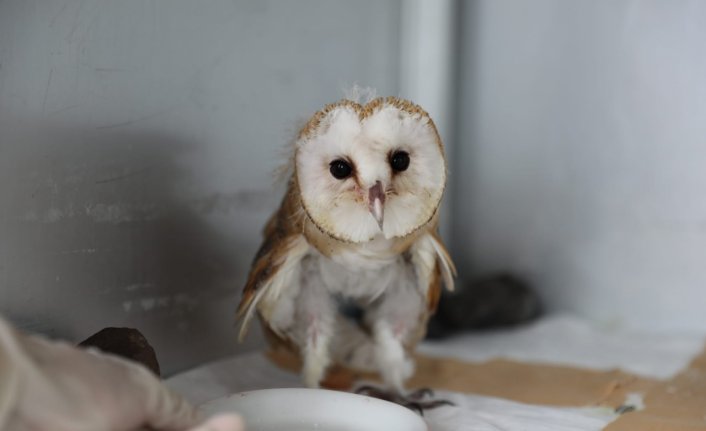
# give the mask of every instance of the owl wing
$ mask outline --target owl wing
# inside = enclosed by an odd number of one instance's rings
[[[259,306],[268,303],[274,303],[286,286],[290,284],[292,278],[297,271],[301,260],[309,251],[310,247],[302,232],[300,210],[290,185],[290,189],[286,195],[279,209],[270,219],[264,228],[264,239],[253,261],[237,312],[237,317],[241,322],[238,340],[242,341]]]
[[[450,291],[454,291],[454,279],[457,275],[456,268],[449,255],[435,228],[420,237],[411,248],[412,261],[416,269],[419,283],[418,287],[420,291],[427,299],[427,309],[430,315],[436,310],[442,289],[442,283]]]

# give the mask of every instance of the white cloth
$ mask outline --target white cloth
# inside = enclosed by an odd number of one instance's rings
[[[438,342],[424,342],[417,351],[429,356],[448,357],[474,362],[481,362],[496,358],[512,359],[519,361],[589,368],[597,370],[608,370],[618,368],[638,375],[660,379],[670,378],[689,364],[690,360],[703,349],[706,338],[701,332],[661,333],[624,328],[609,328],[599,327],[579,318],[568,315],[551,315],[531,324],[511,329],[496,330],[467,333]]]

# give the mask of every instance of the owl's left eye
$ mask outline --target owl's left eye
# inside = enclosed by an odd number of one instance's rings
[[[346,161],[341,159],[337,159],[330,163],[330,173],[337,179],[342,180],[349,177],[352,173],[352,168],[350,164]]]
[[[391,155],[389,161],[390,165],[394,171],[399,172],[405,171],[409,166],[410,162],[410,158],[408,153],[404,151],[397,151]]]

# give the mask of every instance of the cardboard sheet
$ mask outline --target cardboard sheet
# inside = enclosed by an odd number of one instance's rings
[[[647,392],[644,399],[645,408],[641,410],[624,414],[617,420],[606,427],[606,431],[626,431],[630,430],[663,431],[685,431],[706,430],[706,349],[695,358],[688,367],[673,378],[653,385]]]

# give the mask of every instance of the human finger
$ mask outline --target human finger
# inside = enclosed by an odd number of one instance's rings
[[[244,431],[244,425],[241,417],[235,414],[221,414],[211,418],[202,424],[188,431]]]

